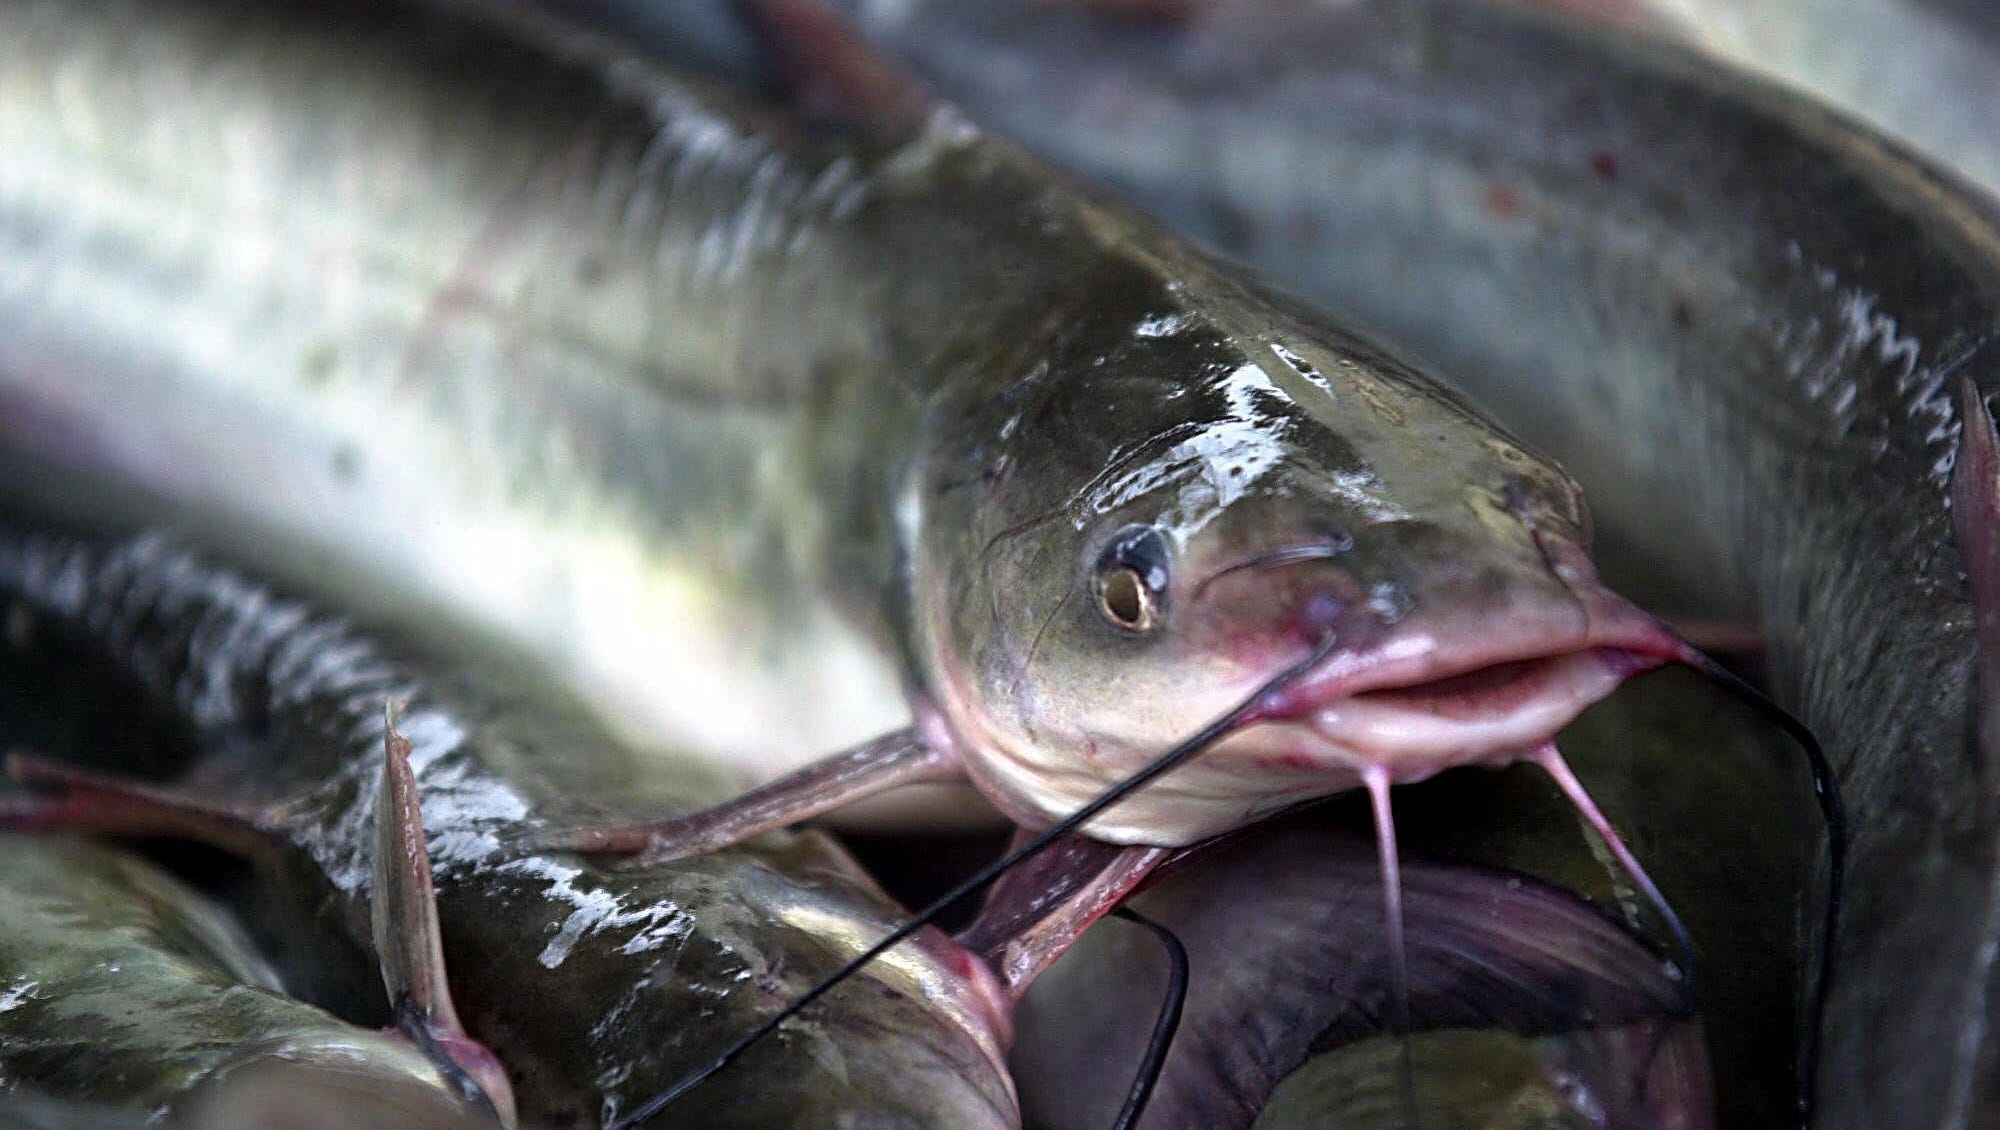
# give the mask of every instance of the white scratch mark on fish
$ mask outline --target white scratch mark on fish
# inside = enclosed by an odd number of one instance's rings
[[[0,1013],[8,1012],[20,1007],[29,1001],[35,999],[34,990],[38,988],[39,982],[24,978],[4,992],[0,992]]]
[[[500,871],[527,876],[546,884],[543,898],[569,903],[574,909],[559,926],[537,958],[544,967],[553,970],[566,961],[577,943],[590,934],[636,927],[635,936],[624,944],[623,952],[634,953],[662,946],[678,933],[692,931],[693,919],[674,904],[662,902],[630,907],[620,896],[601,889],[587,889],[576,882],[584,874],[583,869],[542,858],[524,857],[499,864]],[[640,945],[639,938],[649,939]]]
[[[692,933],[693,923],[691,918],[676,917],[668,921],[643,929],[634,935],[618,952],[625,955],[633,955],[663,948],[672,942],[683,946]]]
[[[1260,366],[1244,363],[1215,384],[1229,408],[1212,423],[1199,427],[1191,436],[1173,445],[1166,453],[1106,482],[1090,499],[1088,509],[1098,515],[1114,511],[1167,484],[1185,480],[1172,515],[1164,524],[1181,527],[1190,537],[1281,463],[1282,439],[1291,426],[1291,419],[1271,414],[1258,405],[1259,398],[1288,399]]]

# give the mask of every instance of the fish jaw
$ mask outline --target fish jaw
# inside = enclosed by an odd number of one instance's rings
[[[1367,774],[1383,771],[1393,783],[1413,783],[1458,766],[1504,767],[1533,753],[1584,710],[1633,676],[1682,658],[1687,646],[1656,620],[1594,581],[1570,585],[1569,616],[1550,616],[1546,604],[1500,609],[1485,617],[1419,615],[1392,626],[1355,614],[1330,630],[1354,642],[1335,645],[1313,670],[1258,700],[1241,726],[1185,765],[1098,816],[1083,829],[1092,838],[1127,844],[1184,845],[1240,827],[1293,804],[1358,788]],[[1095,750],[1091,757],[1064,759],[1045,743],[1016,741],[1001,726],[983,726],[977,713],[960,713],[951,720],[962,762],[977,788],[1024,827],[1058,821],[1165,750],[1102,736],[1052,745]],[[934,734],[946,729],[939,719],[926,728]]]
[[[1595,648],[1548,657],[1504,661],[1416,684],[1398,684],[1347,694],[1317,706],[1299,721],[1270,721],[1246,734],[1243,750],[1257,770],[1284,773],[1302,766],[1343,777],[1342,790],[1361,786],[1364,773],[1380,768],[1394,784],[1414,783],[1461,764],[1500,768],[1550,739],[1588,706],[1605,697],[1634,674],[1653,665],[1633,653],[1613,648]],[[1261,758],[1252,753],[1253,743],[1276,749]]]
[[[1588,706],[1610,694],[1627,679],[1683,657],[1687,646],[1656,620],[1598,583],[1565,578],[1573,615],[1555,619],[1540,601],[1482,617],[1458,614],[1388,627],[1379,641],[1336,650],[1315,670],[1268,696],[1253,712],[1253,723],[1238,739],[1258,770],[1347,772],[1357,787],[1362,772],[1382,771],[1392,783],[1414,783],[1461,764],[1501,768],[1549,740]],[[1276,742],[1259,735],[1262,729],[1277,731]],[[1262,761],[1255,756],[1257,745],[1270,751]]]

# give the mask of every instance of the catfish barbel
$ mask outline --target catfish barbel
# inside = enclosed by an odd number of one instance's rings
[[[1855,882],[1824,1037],[1820,1121],[1829,1127],[1964,1126],[2000,1111],[2000,1071],[1994,1071],[1991,969],[2000,874],[2000,789],[1989,751],[1972,742],[1974,619],[1947,516],[1946,491],[1961,429],[1952,381],[2000,389],[2000,228],[1993,205],[1846,118],[1671,44],[1626,39],[1475,3],[1194,5],[1145,27],[1050,5],[950,4],[852,5],[861,26],[978,118],[1427,357],[1574,470],[1626,541],[1720,607],[1741,606],[1760,619],[1776,694],[1826,738],[1855,814]]]
[[[1323,811],[1253,828],[1169,873],[1131,904],[1179,937],[1187,953],[1189,992],[1180,1029],[1138,1129],[1248,1130],[1318,1056],[1369,1055],[1353,1045],[1390,1026],[1391,943],[1373,906],[1379,883],[1370,846]],[[1687,985],[1674,969],[1597,906],[1520,873],[1410,859],[1405,874],[1410,1032],[1481,1028],[1496,1036],[1573,1034],[1588,1043],[1594,1030],[1671,1028],[1685,1020]],[[1011,1058],[1027,1124],[1043,1130],[1090,1130],[1112,1124],[1152,1018],[1132,1003],[1160,996],[1156,948],[1136,930],[1090,932],[1029,991],[1017,1016],[1018,1043]],[[1644,1065],[1632,1076],[1573,1077],[1571,1106],[1616,1107],[1610,1096],[1646,1074]],[[1715,1103],[1705,1087],[1660,1093],[1662,1104],[1682,1108],[1691,1125],[1712,1124]],[[1385,1126],[1413,1113],[1419,1126],[1457,1126],[1426,1104],[1406,1113],[1392,1099],[1377,1116]],[[1708,1070],[1698,1040],[1674,1056]]]

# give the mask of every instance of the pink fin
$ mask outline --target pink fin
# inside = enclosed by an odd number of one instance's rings
[[[206,843],[247,858],[265,860],[280,849],[280,834],[262,807],[232,804],[174,787],[149,784],[85,770],[17,751],[6,758],[7,774],[19,782],[58,789],[56,794],[0,796],[0,828],[31,832],[65,831],[119,837],[169,837]]]
[[[1071,834],[1003,876],[991,890],[978,918],[955,940],[986,960],[999,976],[1011,995],[1018,1000],[1037,976],[1062,955],[1096,921],[1115,907],[1178,849],[1109,844]],[[1018,847],[1031,833],[1019,832],[1015,842]]]
[[[1961,440],[1951,486],[1953,528],[1974,609],[1977,648],[1975,704],[1976,734],[1981,754],[1976,761],[1988,792],[2000,770],[2000,434],[1996,434],[1993,418],[1976,386],[1968,379],[1960,384]]]
[[[388,997],[395,1007],[398,1027],[432,1059],[472,1106],[488,1108],[504,1127],[516,1125],[514,1096],[504,1067],[492,1052],[465,1032],[453,1005],[448,984],[426,834],[423,827],[418,786],[409,762],[411,743],[396,730],[392,716],[386,721],[384,766],[376,805],[371,916],[372,936]]]
[[[907,728],[822,760],[714,808],[669,820],[620,826],[563,828],[535,834],[527,839],[533,847],[633,855],[626,865],[640,867],[704,854],[837,809],[867,797],[905,785],[957,779],[961,774],[955,755],[925,745]]]
[[[1392,1029],[1391,959],[1385,930],[1379,848],[1315,813],[1290,817],[1205,846],[1201,855],[1170,861],[1134,905],[1181,937],[1190,955],[1191,979],[1184,1017],[1143,1125],[1247,1126],[1281,1080],[1314,1054]],[[1454,1027],[1500,1027],[1529,1036],[1676,1014],[1685,1006],[1682,981],[1624,926],[1579,897],[1520,875],[1405,857],[1399,860],[1411,1032]],[[1022,1001],[1013,1058],[1027,1124],[1058,1130],[1105,1127],[1130,1085],[1129,1066],[1147,1037],[1159,984],[1151,942],[1134,931],[1092,931]],[[1384,1079],[1386,1124],[1401,1126],[1400,1080]]]
[[[1960,387],[1962,437],[1951,486],[1953,526],[1976,613],[1982,670],[1993,668],[2000,659],[2000,436],[1977,388],[1968,379]]]

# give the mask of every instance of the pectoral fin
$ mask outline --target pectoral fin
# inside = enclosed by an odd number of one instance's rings
[[[1961,440],[1951,486],[1953,528],[1974,609],[1978,655],[1976,664],[1977,734],[1984,755],[1977,762],[1990,782],[2000,768],[2000,682],[2000,434],[1996,434],[1994,420],[1976,386],[1968,379],[1960,387]]]
[[[6,758],[6,774],[18,782],[47,787],[54,792],[0,795],[0,829],[25,832],[64,831],[118,837],[165,837],[205,843],[252,860],[266,861],[281,849],[281,832],[263,807],[222,801],[171,786],[161,786],[85,770],[17,751]]]
[[[996,881],[977,919],[955,940],[988,962],[1016,999],[1098,919],[1112,910],[1177,849],[1120,846],[1071,834]],[[1015,841],[1017,846],[1031,834],[1017,831]]]
[[[557,828],[529,837],[529,844],[536,849],[562,849],[631,856],[625,866],[640,867],[703,854],[840,808],[867,797],[907,785],[956,779],[961,775],[954,755],[924,745],[912,730],[897,731],[815,763],[714,808],[668,820],[603,827]]]

